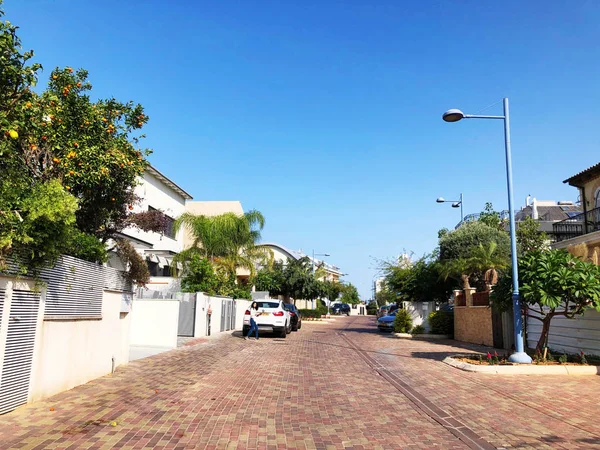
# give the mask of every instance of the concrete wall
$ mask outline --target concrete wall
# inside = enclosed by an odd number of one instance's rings
[[[177,348],[177,340],[179,309],[180,302],[176,300],[137,299],[133,302],[132,309],[131,334],[131,345],[136,346],[169,348]]]
[[[359,304],[355,305],[349,305],[351,306],[350,315],[353,316],[363,315],[367,315],[366,306],[367,305],[362,304]]]
[[[493,346],[492,322],[492,313],[491,308],[487,307],[454,307],[454,340],[477,344],[481,344],[489,346]]]
[[[32,401],[42,399],[110,373],[113,368],[113,357],[115,367],[128,362],[130,321],[132,315],[120,312],[123,292],[103,291],[102,320],[44,320],[39,329],[32,373],[30,393]],[[43,295],[40,310],[43,311]]]
[[[220,333],[221,327],[221,316],[222,300],[231,300],[227,297],[214,297],[198,292],[197,297],[194,337],[203,337],[207,336],[208,311],[211,310],[210,319],[210,336]],[[235,324],[235,330],[241,330],[243,326],[243,318],[245,311],[249,308],[251,301],[240,299],[236,299]],[[229,329],[227,332],[232,332]]]

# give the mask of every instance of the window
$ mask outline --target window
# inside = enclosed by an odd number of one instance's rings
[[[580,214],[581,214],[581,212],[573,211],[567,211],[566,214],[569,218],[571,218]]]
[[[151,206],[148,206],[148,211],[156,211],[160,212],[163,216],[165,220],[165,230],[164,235],[172,239],[176,238],[174,230],[174,224],[175,220],[172,218],[168,216],[161,211]]]
[[[279,303],[273,302],[256,301],[258,308],[277,308],[279,307]]]

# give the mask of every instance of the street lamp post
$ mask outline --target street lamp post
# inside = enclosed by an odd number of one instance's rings
[[[503,102],[504,116],[476,115],[468,115],[457,109],[451,109],[445,112],[442,117],[445,122],[456,122],[462,119],[501,119],[504,121],[505,143],[506,169],[508,197],[511,249],[513,291],[512,295],[514,322],[515,344],[516,352],[511,355],[509,359],[511,362],[522,363],[531,363],[533,359],[524,351],[523,328],[522,318],[518,281],[518,265],[515,229],[512,171],[511,146],[510,137],[509,103],[508,98],[504,98]]]
[[[442,196],[435,200],[437,201],[435,202],[440,203],[450,202],[452,203],[451,207],[456,208],[460,207],[461,211],[461,224],[464,218],[463,211],[463,195],[461,192],[459,200],[445,200]]]
[[[327,253],[317,254],[315,252],[313,248],[312,255],[312,272],[314,277],[315,271],[315,256],[323,256],[327,257],[331,255]],[[312,307],[314,310],[314,300],[312,300]]]

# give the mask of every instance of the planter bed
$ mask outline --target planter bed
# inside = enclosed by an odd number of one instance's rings
[[[600,366],[569,363],[563,364],[555,362],[549,363],[530,364],[502,363],[491,365],[486,362],[481,363],[477,361],[471,360],[466,356],[457,356],[453,357],[447,357],[442,361],[451,366],[464,371],[492,374],[516,374],[547,375],[600,375]]]

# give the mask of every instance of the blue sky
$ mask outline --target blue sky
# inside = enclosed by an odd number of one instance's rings
[[[460,220],[460,211],[434,202],[437,197],[456,198],[462,192],[465,197],[465,214],[480,211],[488,200],[498,209],[507,208],[502,123],[498,121],[464,121],[453,125],[442,122],[441,113],[453,106],[473,114],[507,96],[510,100],[516,205],[523,205],[527,194],[547,200],[576,200],[576,191],[561,181],[599,160],[600,40],[600,3],[596,1],[506,1],[502,2],[392,1],[146,1],[6,0],[7,19],[19,26],[25,49],[32,48],[48,72],[57,65],[88,68],[96,96],[141,102],[150,116],[146,145],[155,150],[149,161],[193,195],[196,200],[240,200],[245,209],[260,209],[268,219],[262,238],[296,249],[330,253],[329,261],[340,266],[364,298],[369,298],[375,258],[389,258],[408,250],[420,255],[435,248],[438,228],[454,226]],[[502,114],[500,103],[484,111],[489,114]]]

